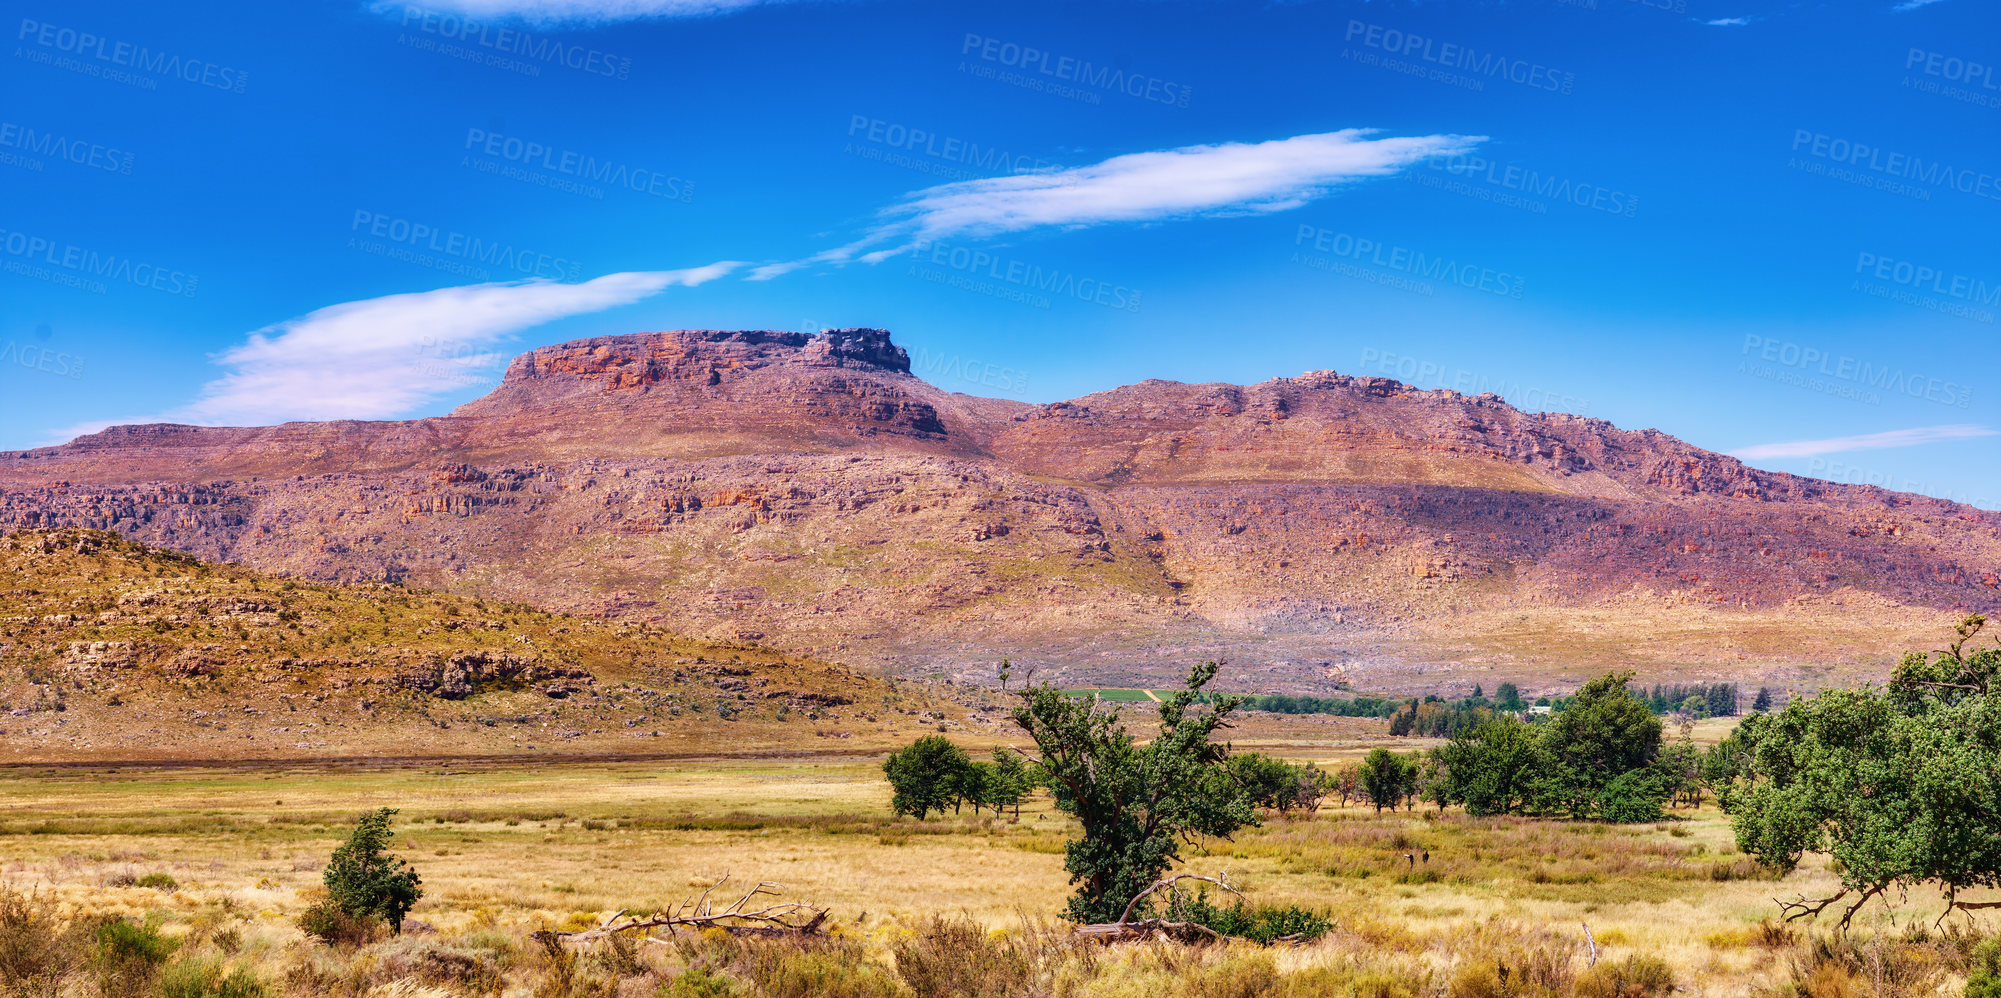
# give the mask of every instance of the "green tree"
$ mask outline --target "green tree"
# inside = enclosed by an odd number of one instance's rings
[[[913,815],[921,821],[932,811],[942,812],[948,807],[958,807],[966,782],[965,775],[971,764],[966,754],[943,736],[933,735],[923,737],[888,757],[881,766],[893,791],[891,806],[893,813]]]
[[[1393,809],[1413,792],[1418,770],[1413,759],[1377,747],[1363,759],[1359,775],[1362,794],[1375,807],[1378,814],[1386,807]]]
[[[1464,804],[1471,815],[1509,814],[1519,808],[1528,792],[1537,759],[1537,735],[1534,727],[1511,715],[1501,715],[1484,722],[1437,750],[1447,772],[1447,795],[1451,802]]]
[[[1227,778],[1245,793],[1254,807],[1285,811],[1292,809],[1297,790],[1298,768],[1282,760],[1260,753],[1251,752],[1231,754],[1223,768]]]
[[[1248,794],[1222,775],[1229,747],[1212,739],[1240,704],[1238,696],[1206,696],[1202,691],[1218,670],[1214,662],[1192,668],[1185,687],[1160,702],[1158,733],[1142,746],[1123,727],[1116,712],[1089,698],[1068,697],[1047,682],[1020,690],[1012,718],[1036,743],[1041,755],[1036,764],[1045,775],[1057,807],[1077,817],[1083,837],[1067,843],[1065,867],[1077,889],[1065,913],[1081,923],[1117,920],[1130,900],[1174,865],[1182,839],[1198,834],[1224,837],[1258,820]],[[1000,675],[1004,686],[1008,673],[1005,661]],[[1206,710],[1191,710],[1206,701]]]
[[[1761,687],[1756,695],[1751,709],[1755,712],[1769,712],[1773,706],[1773,698],[1769,687]]]
[[[404,917],[422,895],[419,876],[403,859],[386,854],[393,834],[388,821],[398,810],[384,807],[362,816],[347,841],[335,850],[322,875],[329,901],[340,911],[354,918],[378,918],[388,923],[394,933],[399,934]]]
[[[1963,620],[1948,651],[1907,654],[1885,689],[1827,690],[1808,700],[1796,698],[1777,714],[1752,714],[1737,729],[1749,757],[1724,800],[1743,851],[1770,865],[1790,872],[1807,852],[1827,852],[1837,860],[1841,889],[1830,897],[1784,903],[1781,911],[1790,919],[1813,916],[1844,900],[1842,927],[1872,898],[1916,885],[1935,884],[1945,892],[1948,911],[2001,906],[2001,902],[1964,902],[1957,895],[1970,887],[2001,887],[2001,692],[1994,689],[2001,666],[2001,646],[1969,651],[1986,620],[1978,615]]]
[[[1511,682],[1502,682],[1497,689],[1495,700],[1496,709],[1513,713],[1519,713],[1526,709],[1515,684]]]
[[[1564,813],[1578,819],[1590,818],[1600,809],[1599,794],[1617,777],[1652,764],[1661,746],[1662,724],[1645,702],[1627,688],[1632,672],[1611,673],[1591,681],[1566,701],[1543,729],[1542,746],[1533,793],[1535,808],[1546,813]]]
[[[1037,774],[1020,753],[996,747],[987,774],[987,801],[999,814],[1002,808],[1012,807],[1018,817],[1021,803],[1037,785]]]

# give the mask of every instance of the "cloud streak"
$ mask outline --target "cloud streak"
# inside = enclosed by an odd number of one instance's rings
[[[571,22],[584,23],[714,16],[734,13],[748,8],[782,0],[424,0],[420,4],[399,0],[376,0],[371,5],[377,12],[392,13],[411,7],[455,13],[468,18],[497,20],[516,19],[538,24],[549,24]]]
[[[394,295],[337,304],[249,333],[245,342],[214,356],[227,373],[207,383],[196,401],[167,413],[145,418],[82,423],[64,430],[73,436],[120,423],[167,421],[208,425],[264,425],[292,420],[379,419],[398,417],[465,385],[481,383],[480,373],[508,356],[492,349],[506,336],[550,321],[640,301],[673,286],[692,287],[727,275],[743,265],[733,260],[700,267],[669,271],[615,273],[577,284],[539,280],[489,283]]]
[[[1374,130],[1350,129],[1253,143],[1219,143],[1120,155],[1093,165],[1055,171],[954,182],[917,191],[879,213],[880,221],[856,241],[800,260],[758,267],[751,278],[761,280],[817,263],[877,262],[913,245],[950,237],[982,238],[1041,228],[1083,228],[1097,225],[1278,212],[1300,207],[1355,181],[1390,175],[1430,157],[1468,153],[1487,137],[1451,135],[1376,138]],[[888,242],[902,242],[901,247],[869,250]]]
[[[1987,427],[1970,424],[1949,424],[1844,437],[1756,445],[1729,452],[1731,456],[1746,460],[1805,457],[1859,450],[1901,448],[1945,440],[1992,436],[2001,432]]]

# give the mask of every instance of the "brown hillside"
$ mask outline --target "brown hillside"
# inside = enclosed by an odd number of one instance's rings
[[[0,764],[43,761],[478,757],[502,755],[658,755],[735,754],[776,749],[872,747],[941,725],[989,727],[937,685],[895,685],[830,664],[747,646],[716,646],[683,639],[646,625],[572,618],[494,600],[410,590],[391,584],[334,585],[286,580],[136,544],[97,530],[19,531],[0,540]]]
[[[295,424],[264,428],[118,427],[57,447],[0,455],[0,523],[16,527],[88,525],[213,559],[319,580],[395,581],[577,613],[659,623],[710,640],[754,640],[849,662],[983,676],[1004,652],[1080,682],[1158,682],[1199,654],[1232,658],[1246,684],[1308,690],[1344,676],[1367,688],[1422,689],[1490,668],[1553,678],[1627,660],[1658,675],[1771,675],[1786,681],[1874,669],[1963,613],[2001,605],[2001,514],[1919,496],[1758,471],[1662,434],[1574,416],[1522,413],[1501,400],[1320,371],[1249,386],[1147,382],[1041,407],[947,393],[911,376],[906,354],[877,329],[821,333],[686,331],[596,338],[537,349],[515,360],[497,390],[441,419]]]

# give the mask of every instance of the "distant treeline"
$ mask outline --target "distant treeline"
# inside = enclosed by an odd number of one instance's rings
[[[1433,695],[1422,698],[1396,699],[1363,696],[1329,697],[1274,695],[1244,696],[1244,709],[1291,714],[1320,714],[1391,719],[1391,735],[1450,738],[1457,736],[1496,714],[1527,714],[1532,706],[1550,707],[1555,713],[1564,711],[1567,697],[1540,697],[1533,704],[1521,697],[1514,683],[1503,682],[1491,698],[1477,684],[1469,697],[1449,701]],[[1658,716],[1684,712],[1698,718],[1736,716],[1740,713],[1738,683],[1656,684],[1649,689],[1633,686],[1628,690]],[[1771,710],[1772,700],[1769,689],[1759,688],[1751,710]]]
[[[1252,695],[1244,697],[1243,709],[1293,714],[1326,714],[1339,716],[1388,718],[1397,711],[1398,701],[1364,696],[1349,698],[1276,695]]]
[[[1633,694],[1645,701],[1652,712],[1658,715],[1682,712],[1698,718],[1739,715],[1737,683],[1718,683],[1683,685],[1654,685],[1647,691],[1632,689]],[[1770,702],[1769,690],[1761,689],[1754,710],[1769,710]]]

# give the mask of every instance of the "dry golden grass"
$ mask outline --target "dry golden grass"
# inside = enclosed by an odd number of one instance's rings
[[[892,949],[937,914],[964,917],[985,931],[1032,932],[1060,907],[1068,891],[1060,852],[1072,826],[1042,800],[1004,817],[965,814],[922,823],[887,816],[888,793],[872,756],[803,756],[785,759],[406,767],[57,770],[15,771],[0,780],[0,880],[57,899],[66,911],[160,920],[170,935],[203,936],[226,924],[247,959],[300,993],[344,993],[328,983],[366,956],[378,970],[408,938],[345,956],[311,944],[291,925],[325,858],[360,811],[399,806],[397,848],[423,873],[426,895],[413,914],[435,944],[461,946],[485,933],[507,940],[504,978],[524,989],[554,973],[526,935],[539,928],[590,924],[617,909],[659,910],[721,874],[782,882],[790,893],[831,907],[833,922],[874,965],[892,965]],[[1333,806],[1310,818],[1273,819],[1228,841],[1204,841],[1186,851],[1186,868],[1248,884],[1257,903],[1300,904],[1333,914],[1335,930],[1313,945],[1258,953],[1235,947],[1195,956],[1148,947],[1047,957],[1039,972],[1061,994],[1246,993],[1479,993],[1494,959],[1586,992],[1586,923],[1607,965],[1659,957],[1685,990],[1734,995],[1789,979],[1791,965],[1774,953],[1804,951],[1800,937],[1771,938],[1772,897],[1831,890],[1835,880],[1818,861],[1775,883],[1737,853],[1725,818],[1708,808],[1655,825],[1624,827],[1418,811],[1391,814]],[[1308,724],[1292,757],[1328,761],[1354,756],[1362,747]],[[659,980],[709,957],[653,953]],[[1903,932],[1880,907],[1861,917],[1864,933]],[[1260,720],[1257,741],[1283,749],[1283,724]],[[1914,891],[1903,919],[1937,912],[1931,896]],[[132,881],[150,872],[171,875],[178,890],[136,887]]]

